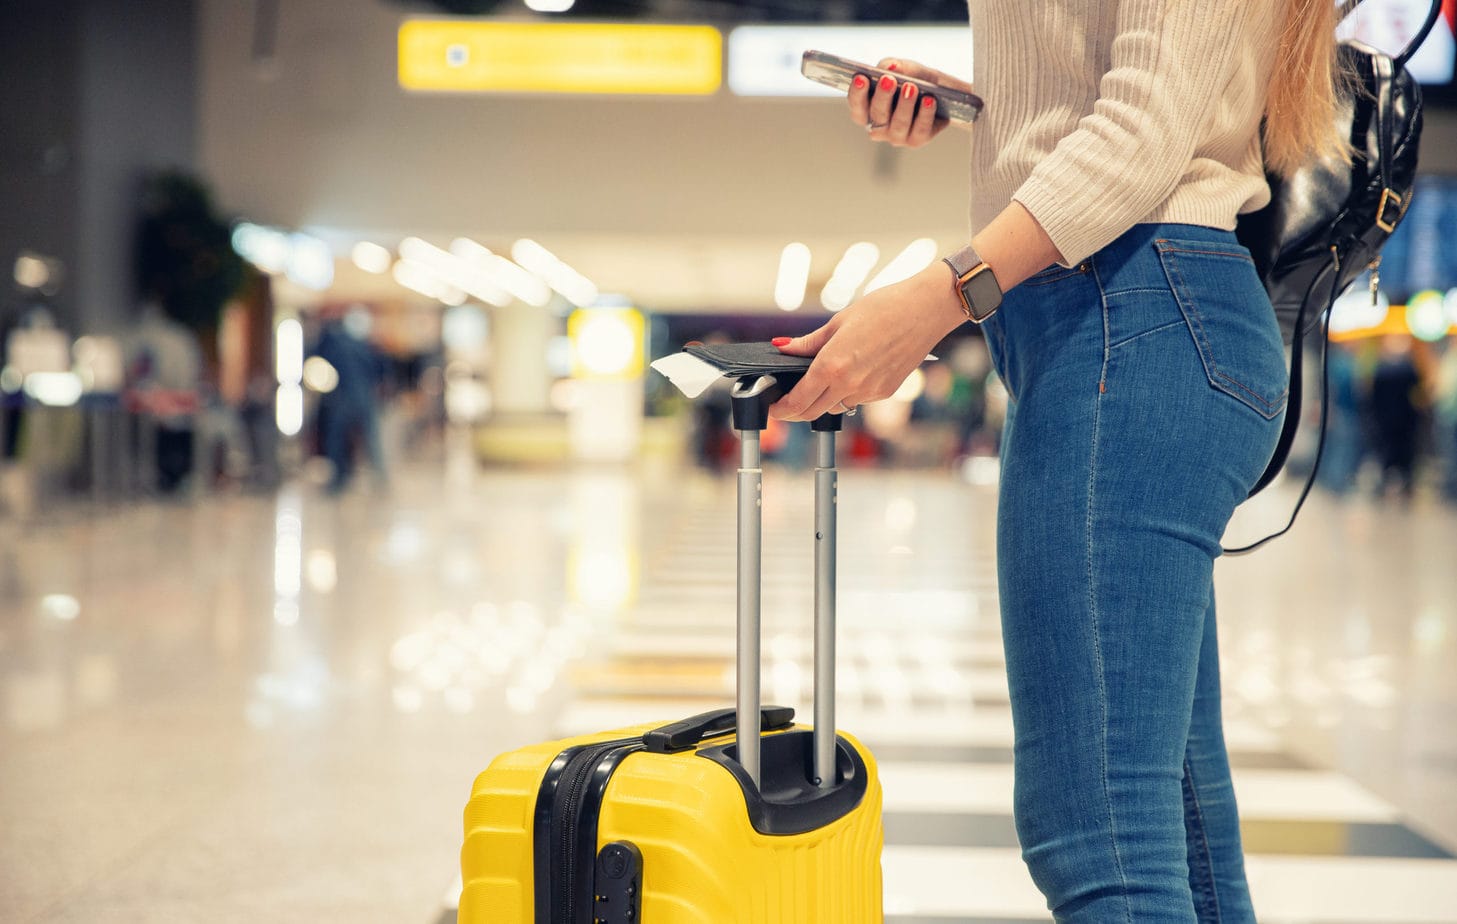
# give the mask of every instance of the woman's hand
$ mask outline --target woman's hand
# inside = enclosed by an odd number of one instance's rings
[[[771,416],[784,420],[814,420],[826,413],[841,413],[859,404],[890,397],[942,338],[966,320],[954,288],[955,276],[944,262],[939,261],[911,278],[866,295],[811,334],[778,345],[783,353],[816,358],[797,386],[769,409]]]
[[[919,98],[918,88],[912,83],[902,83],[886,76],[873,89],[866,75],[857,75],[848,93],[848,100],[852,122],[867,128],[872,140],[886,142],[898,147],[918,148],[927,144],[949,124],[949,119],[935,117],[936,107],[930,96]],[[880,60],[878,67],[968,92],[973,92],[969,83],[911,60],[894,58]]]

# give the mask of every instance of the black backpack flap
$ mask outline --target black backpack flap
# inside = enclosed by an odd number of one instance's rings
[[[1415,183],[1422,112],[1420,87],[1398,60],[1361,43],[1349,40],[1338,45],[1338,56],[1354,78],[1339,121],[1349,124],[1353,163],[1323,161],[1307,165],[1290,178],[1268,175],[1272,198],[1267,208],[1241,217],[1237,231],[1242,243],[1249,248],[1272,301],[1287,345],[1293,341],[1298,317],[1302,336],[1316,327],[1329,304],[1377,259],[1380,249],[1406,212]]]

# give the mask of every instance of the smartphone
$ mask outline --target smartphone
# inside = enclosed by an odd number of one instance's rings
[[[974,122],[984,105],[982,99],[970,93],[816,50],[808,50],[803,53],[801,71],[805,77],[843,91],[848,91],[856,74],[867,75],[873,91],[882,76],[890,76],[902,83],[908,82],[916,85],[921,95],[929,95],[936,100],[936,116],[958,122],[969,123]]]

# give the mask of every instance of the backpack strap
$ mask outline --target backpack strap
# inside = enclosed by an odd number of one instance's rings
[[[1394,71],[1399,71],[1406,66],[1412,56],[1428,36],[1441,16],[1442,0],[1433,0],[1426,19],[1421,27],[1412,39],[1400,53],[1393,56]],[[1351,10],[1362,1],[1355,0],[1351,5]]]

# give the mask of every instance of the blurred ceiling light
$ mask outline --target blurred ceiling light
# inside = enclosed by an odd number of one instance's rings
[[[859,242],[850,246],[840,260],[821,294],[822,305],[828,310],[837,311],[847,307],[854,299],[854,295],[879,259],[879,250],[875,245],[867,242]]]
[[[332,248],[323,240],[301,232],[296,232],[288,236],[288,252],[285,264],[285,276],[296,284],[315,291],[326,291],[334,280],[334,259]]]
[[[323,394],[330,393],[337,388],[339,381],[339,375],[334,366],[321,356],[313,356],[305,360],[302,371],[302,380],[304,385],[317,392]]]
[[[574,6],[575,0],[525,0],[526,7],[536,12],[547,13],[560,13],[568,11]]]
[[[516,263],[545,280],[549,286],[578,307],[591,307],[597,302],[599,291],[596,285],[537,242],[529,239],[520,239],[512,246],[511,254]]]
[[[511,304],[514,293],[508,291],[485,271],[457,255],[415,237],[410,237],[400,242],[401,259],[418,265],[445,287],[436,286],[429,296],[442,300],[454,289],[499,307]],[[465,298],[450,298],[450,304],[464,304]],[[408,287],[423,290],[402,281]],[[396,280],[401,280],[397,271]]]
[[[82,378],[71,372],[33,372],[24,378],[24,391],[30,398],[43,405],[55,407],[67,407],[75,405],[80,399],[84,389]]]
[[[936,258],[938,251],[936,240],[928,238],[922,238],[914,241],[884,267],[865,287],[864,291],[868,293],[882,287],[896,283],[907,279],[929,266]]]
[[[787,245],[782,251],[775,291],[775,303],[781,309],[787,311],[795,310],[803,304],[812,260],[810,249],[803,243],[795,242]]]
[[[368,241],[360,241],[353,247],[351,255],[352,260],[357,267],[364,271],[377,274],[382,274],[388,272],[393,262],[393,256],[388,249],[378,244]]]
[[[287,234],[279,230],[242,221],[234,227],[231,237],[233,248],[238,254],[265,272],[275,274],[284,272],[288,264],[290,252],[290,240]]]
[[[42,258],[30,252],[21,252],[14,265],[14,281],[23,288],[42,289],[50,281],[50,271],[46,261]]]
[[[450,253],[478,272],[484,273],[491,283],[503,288],[519,299],[536,307],[543,307],[551,301],[551,290],[543,280],[510,260],[498,255],[471,239],[462,237],[453,240]]]
[[[396,282],[405,287],[430,298],[437,298],[444,293],[446,286],[429,268],[415,262],[408,257],[393,265],[392,275]]]

